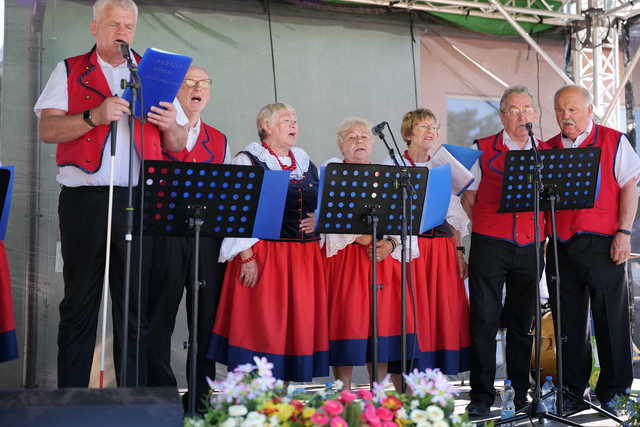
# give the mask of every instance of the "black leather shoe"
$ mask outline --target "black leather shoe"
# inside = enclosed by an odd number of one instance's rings
[[[471,401],[469,405],[465,408],[470,417],[483,417],[488,415],[490,411],[490,406],[482,402]]]
[[[585,402],[576,400],[572,398],[566,397],[563,400],[563,415],[572,415],[582,411],[588,409],[589,407]]]

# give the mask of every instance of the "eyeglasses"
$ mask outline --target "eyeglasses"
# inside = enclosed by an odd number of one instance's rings
[[[371,136],[369,135],[351,135],[346,138],[347,141],[355,143],[359,141],[366,141],[371,139]]]
[[[440,126],[438,125],[420,124],[416,126],[418,129],[426,131],[438,131],[440,128]]]
[[[188,87],[192,88],[197,86],[203,88],[210,88],[212,85],[212,79],[204,79],[200,80],[188,79],[184,79],[183,84]]]
[[[512,107],[507,110],[503,110],[503,113],[513,116],[516,116],[521,114],[526,115],[532,114],[535,110],[531,107],[525,107],[525,108],[521,110],[521,109],[514,107]]]

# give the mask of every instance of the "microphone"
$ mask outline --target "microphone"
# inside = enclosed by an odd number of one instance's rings
[[[123,57],[128,60],[130,61],[131,60],[130,53],[130,49],[128,43],[122,40],[119,39],[115,41],[119,44],[119,46],[120,50]]]
[[[386,126],[389,124],[385,121],[382,122],[376,125],[372,128],[372,133],[377,135],[380,136],[385,126]]]
[[[530,122],[525,123],[524,125],[529,133],[531,134],[532,132],[533,124]]]

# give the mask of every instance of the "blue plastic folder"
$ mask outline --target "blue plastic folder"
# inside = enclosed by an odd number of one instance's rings
[[[444,165],[442,166],[430,169],[427,183],[427,187],[420,227],[420,232],[423,233],[441,224],[445,221],[449,205],[451,194],[451,165]]]
[[[7,166],[5,167],[0,167],[0,210],[1,214],[0,219],[0,241],[4,241],[7,229],[11,203],[14,175],[14,166]]]
[[[470,170],[473,165],[481,155],[482,151],[466,147],[448,144],[443,144],[449,153],[461,163],[468,169]]]
[[[264,239],[279,239],[281,231],[285,204],[288,188],[290,171],[277,171],[265,170],[263,178],[262,187],[252,235],[257,238]]]
[[[144,106],[144,118],[149,112],[151,106],[158,106],[161,101],[168,102],[173,102],[188,69],[192,61],[191,57],[161,50],[153,48],[149,48],[145,52],[138,66],[138,71],[141,81],[143,102]],[[135,118],[142,118],[141,110],[142,106],[138,97],[135,108]],[[131,90],[127,88],[123,94],[123,98],[131,102]]]

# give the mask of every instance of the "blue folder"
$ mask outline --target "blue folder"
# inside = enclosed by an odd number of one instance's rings
[[[451,194],[451,165],[444,165],[429,170],[426,193],[425,198],[420,227],[420,232],[423,233],[441,224],[445,221],[449,205]]]
[[[151,106],[159,106],[159,102],[173,102],[182,83],[185,75],[192,61],[190,57],[153,48],[149,48],[145,52],[138,66],[138,71],[141,81],[143,102],[144,106],[144,118],[149,112]],[[142,118],[140,99],[137,99],[135,110],[135,118]],[[131,102],[131,90],[127,88],[123,94],[123,98]]]
[[[468,169],[470,170],[473,165],[481,155],[482,151],[466,147],[456,145],[446,144],[442,144],[447,150],[453,156]]]
[[[14,176],[14,166],[7,166],[5,167],[0,167],[0,210],[1,214],[0,219],[0,241],[4,241],[7,229],[10,210]]]
[[[259,201],[252,235],[257,238],[264,239],[279,239],[281,231],[285,204],[288,188],[290,171],[281,171],[265,170],[263,178]]]

